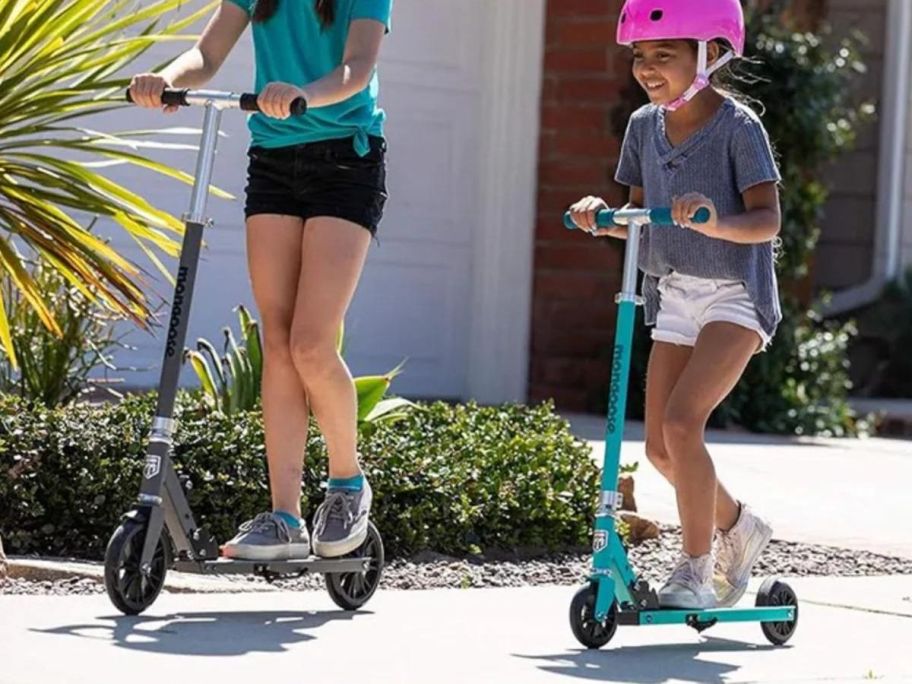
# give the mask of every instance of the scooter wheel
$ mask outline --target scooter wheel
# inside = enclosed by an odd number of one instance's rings
[[[787,584],[774,578],[768,578],[762,584],[757,594],[756,607],[785,606],[794,606],[795,617],[793,621],[774,622],[767,622],[761,623],[761,628],[766,638],[774,645],[784,645],[791,637],[797,628],[798,614],[798,599],[792,588]]]
[[[373,595],[379,585],[385,561],[383,543],[379,532],[373,523],[369,523],[368,534],[362,545],[353,552],[344,557],[348,558],[355,557],[359,558],[370,557],[371,561],[366,571],[347,573],[326,573],[325,577],[328,593],[335,604],[344,610],[352,611],[361,608]]]
[[[166,536],[162,534],[155,549],[148,573],[142,573],[140,566],[142,550],[145,537],[146,522],[128,518],[117,528],[110,539],[106,550],[104,580],[108,596],[116,608],[127,615],[135,615],[141,613],[155,601],[164,584],[166,572],[170,561],[169,545]]]
[[[596,583],[591,583],[579,589],[574,596],[570,608],[570,623],[572,631],[577,640],[584,646],[591,649],[598,649],[608,643],[613,637],[617,628],[617,602],[613,601],[608,613],[603,622],[599,622],[594,618],[597,587]]]

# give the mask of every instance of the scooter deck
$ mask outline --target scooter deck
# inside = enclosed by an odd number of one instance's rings
[[[702,610],[670,609],[631,611],[618,611],[618,624],[634,626],[684,624],[694,627],[708,627],[718,623],[733,622],[791,622],[795,620],[795,606],[768,606],[766,607],[734,608],[721,608]]]
[[[351,573],[368,571],[372,557],[328,559],[315,556],[311,556],[305,559],[285,560],[255,560],[220,558],[216,560],[196,561],[176,561],[174,568],[178,571],[202,574],[264,574],[269,573],[278,575],[308,572],[323,573]]]

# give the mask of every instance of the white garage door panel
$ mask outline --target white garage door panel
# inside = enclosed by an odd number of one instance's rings
[[[481,63],[480,30],[484,8],[482,0],[397,0],[394,10],[393,33],[383,47],[381,80],[383,89],[391,82],[407,83],[445,90],[477,90],[479,86],[478,70]]]
[[[392,246],[385,244],[372,255],[373,261],[363,279],[347,320],[347,342],[346,357],[356,374],[374,374],[388,371],[404,359],[407,361],[404,372],[395,382],[394,391],[405,395],[453,398],[463,396],[465,390],[466,338],[467,330],[454,328],[454,322],[464,323],[468,318],[470,275],[462,266],[468,258],[467,248],[453,248],[448,252],[414,245]]]
[[[466,244],[471,241],[473,224],[470,219],[476,215],[477,194],[474,179],[478,157],[472,110],[454,98],[443,98],[436,108],[426,107],[419,109],[410,106],[409,98],[403,97],[390,106],[392,121],[387,131],[390,147],[388,184],[391,197],[379,236],[381,243],[391,240],[416,240],[449,244]]]

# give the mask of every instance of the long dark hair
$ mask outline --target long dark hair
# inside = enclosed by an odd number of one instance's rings
[[[253,16],[253,22],[258,23],[263,22],[269,19],[274,15],[278,8],[279,0],[256,0]],[[315,8],[322,25],[324,29],[333,24],[335,19],[335,0],[315,0]]]

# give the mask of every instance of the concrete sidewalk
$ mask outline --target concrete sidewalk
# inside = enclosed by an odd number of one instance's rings
[[[339,612],[323,592],[215,595],[163,595],[144,617],[120,617],[104,597],[0,597],[0,684],[92,684],[122,681],[145,683],[301,681],[323,684],[366,682],[373,684],[528,684],[582,681],[629,682],[771,682],[912,680],[912,578],[847,578],[822,580],[800,579],[792,582],[801,602],[799,627],[792,642],[781,649],[767,644],[757,624],[719,625],[700,636],[687,627],[621,627],[611,644],[601,651],[585,651],[573,640],[567,618],[572,587],[380,592],[361,614]]]
[[[864,550],[912,559],[912,455],[912,441],[883,439],[798,439],[708,430],[707,439],[719,478],[735,496],[750,503],[772,521],[776,538]],[[622,463],[639,461],[640,467],[635,476],[637,504],[644,515],[663,522],[678,523],[678,515],[673,490],[646,460],[642,424],[632,423],[628,426],[622,453]],[[604,451],[604,420],[593,416],[568,415],[574,433],[592,444],[594,457],[601,464]]]

